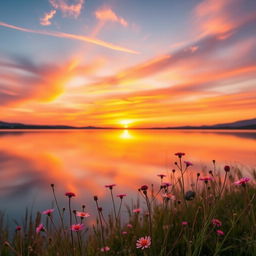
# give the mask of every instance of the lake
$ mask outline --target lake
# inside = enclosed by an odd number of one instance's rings
[[[185,159],[194,163],[187,175],[194,177],[208,164],[207,172],[212,166],[212,159],[216,160],[217,165],[221,168],[226,164],[234,166],[243,167],[246,176],[256,165],[256,131],[198,130],[28,130],[17,130],[13,131],[1,130],[0,135],[0,210],[6,213],[11,218],[19,219],[23,215],[26,207],[41,211],[51,207],[52,199],[50,184],[55,183],[56,191],[61,205],[66,206],[67,200],[64,196],[64,192],[71,191],[78,195],[74,200],[75,208],[79,209],[81,204],[85,204],[92,213],[94,206],[93,195],[98,195],[102,206],[109,209],[109,198],[105,196],[108,191],[103,185],[117,183],[114,191],[118,193],[128,193],[126,201],[130,202],[136,195],[138,187],[144,184],[159,183],[158,173],[168,174],[173,168],[176,160],[174,153],[180,151],[186,153]]]

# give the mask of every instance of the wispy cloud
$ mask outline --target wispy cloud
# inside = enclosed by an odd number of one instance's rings
[[[68,17],[66,16],[77,18],[80,14],[84,4],[84,0],[49,0],[50,4],[56,9],[60,10],[62,12],[63,16]]]
[[[101,8],[95,12],[95,15],[98,20],[106,22],[108,21],[112,22],[116,22],[120,24],[125,27],[129,26],[128,25],[128,22],[123,18],[117,15],[112,9],[108,7],[103,7],[105,8]]]
[[[40,19],[40,24],[44,26],[48,26],[52,24],[51,21],[51,20],[54,16],[56,14],[56,10],[51,10],[50,12],[43,14],[45,15],[41,18]]]
[[[7,23],[1,22],[0,21],[0,26],[9,28],[29,33],[33,33],[38,34],[51,36],[55,37],[71,39],[91,43],[97,45],[114,50],[124,52],[135,54],[136,54],[140,53],[134,50],[130,49],[117,45],[108,42],[93,38],[81,35],[77,35],[68,33],[54,31],[36,30],[26,28],[12,25]]]

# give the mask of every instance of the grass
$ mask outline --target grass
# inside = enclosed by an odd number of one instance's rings
[[[115,184],[106,185],[112,203],[113,211],[106,216],[100,206],[100,200],[97,196],[93,198],[97,212],[97,216],[89,216],[95,219],[94,225],[89,225],[84,205],[81,208],[81,212],[72,209],[72,200],[75,195],[71,192],[66,193],[69,207],[65,210],[58,205],[54,183],[51,187],[55,204],[54,211],[45,211],[34,216],[27,214],[22,224],[16,227],[15,233],[11,232],[5,223],[4,216],[0,216],[0,256],[15,255],[34,256],[39,255],[50,256],[117,255],[129,256],[136,255],[161,256],[172,256],[223,255],[227,256],[246,255],[256,255],[256,222],[255,185],[256,171],[252,170],[251,178],[242,178],[242,171],[237,168],[226,166],[222,169],[217,169],[215,160],[207,173],[197,173],[188,175],[194,177],[191,188],[187,189],[189,183],[185,176],[190,170],[191,163],[184,161],[184,153],[176,153],[177,161],[173,170],[167,176],[159,174],[159,187],[143,185],[138,190],[140,202],[133,203],[129,206],[125,204],[125,194],[121,195],[115,195]],[[121,215],[125,210],[128,214],[127,218]],[[115,200],[117,196],[119,203]]]

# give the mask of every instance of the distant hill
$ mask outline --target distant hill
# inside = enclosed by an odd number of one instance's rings
[[[159,127],[145,128],[148,129],[256,129],[256,118],[253,119],[236,121],[237,122],[219,124],[208,126],[188,126],[168,127]],[[117,129],[115,128],[95,127],[96,126],[75,127],[76,126],[55,125],[37,125],[29,124],[15,123],[11,123],[0,121],[0,129]],[[137,128],[140,129],[145,129],[143,128]]]

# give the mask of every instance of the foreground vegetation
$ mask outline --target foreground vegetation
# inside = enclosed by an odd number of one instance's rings
[[[188,174],[195,179],[189,181],[185,179],[186,175],[190,170],[192,163],[184,160],[186,154],[179,152],[175,154],[176,160],[174,168],[169,174],[158,174],[159,186],[143,185],[138,189],[140,200],[128,207],[125,203],[125,194],[115,195],[115,184],[106,185],[113,207],[112,213],[106,216],[100,205],[101,201],[97,196],[93,198],[97,212],[97,216],[91,216],[85,210],[85,205],[79,211],[72,208],[72,200],[76,195],[70,191],[66,193],[68,209],[61,208],[57,201],[55,185],[51,184],[52,191],[55,204],[54,209],[49,209],[37,214],[35,218],[29,217],[25,218],[23,225],[16,227],[14,234],[8,234],[8,230],[5,226],[3,219],[0,223],[0,255],[27,255],[31,256],[42,255],[76,256],[91,255],[122,255],[126,256],[139,255],[163,256],[184,255],[190,256],[205,255],[223,255],[227,256],[244,255],[256,255],[256,237],[255,170],[253,170],[250,178],[242,177],[242,172],[237,168],[226,166],[222,169],[218,169],[214,160],[209,170]],[[95,219],[94,224],[89,224],[88,219]],[[122,212],[127,212],[127,217],[122,216]]]

